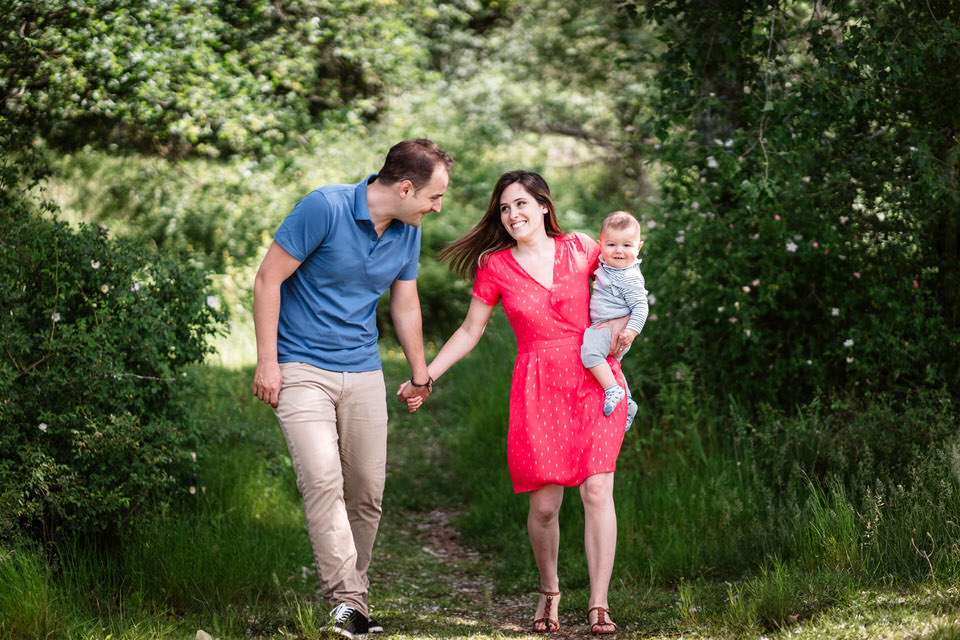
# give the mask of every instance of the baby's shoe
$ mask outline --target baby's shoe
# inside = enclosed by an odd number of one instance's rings
[[[633,421],[638,411],[638,405],[632,398],[628,397],[627,400],[628,405],[627,416],[625,431],[626,432],[630,430]]]
[[[623,388],[616,384],[604,389],[604,404],[603,411],[605,416],[609,416],[615,408],[625,397],[625,392]]]

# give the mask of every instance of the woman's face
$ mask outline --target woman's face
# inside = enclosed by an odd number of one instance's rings
[[[537,202],[534,196],[525,189],[521,183],[517,182],[511,184],[505,188],[500,197],[500,211],[501,221],[509,235],[519,242],[526,240],[533,239],[546,234],[544,226],[544,216],[548,211],[546,207]]]

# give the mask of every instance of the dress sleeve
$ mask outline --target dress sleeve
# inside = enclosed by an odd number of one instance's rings
[[[485,304],[492,306],[498,302],[501,294],[498,280],[495,276],[494,269],[491,264],[491,260],[489,258],[486,264],[477,269],[471,294]]]
[[[579,232],[572,234],[577,242],[585,257],[589,275],[593,273],[599,267],[600,247],[598,243],[585,233]]]

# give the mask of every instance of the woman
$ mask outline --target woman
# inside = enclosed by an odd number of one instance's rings
[[[580,345],[583,332],[589,325],[589,277],[598,265],[599,246],[586,235],[561,233],[547,183],[536,172],[512,171],[498,180],[483,219],[469,232],[439,254],[460,275],[474,280],[471,305],[463,322],[427,368],[431,379],[435,379],[475,348],[499,300],[517,337],[518,353],[513,372],[508,439],[508,464],[515,492],[529,492],[528,530],[541,581],[533,629],[541,633],[559,630],[557,607],[560,597],[558,571],[559,524],[558,516],[565,486],[579,486],[585,513],[585,543],[590,581],[588,621],[594,634],[612,634],[618,629],[609,617],[608,592],[616,545],[616,518],[613,499],[613,474],[624,432],[626,403],[622,403],[609,417],[602,416],[602,388],[581,364]],[[608,358],[619,384],[624,384],[617,359]],[[617,337],[626,320],[610,328]],[[422,400],[414,399],[407,403],[413,411]],[[404,398],[409,382],[397,393]]]

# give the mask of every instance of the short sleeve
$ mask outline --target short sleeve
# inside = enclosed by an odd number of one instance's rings
[[[414,246],[410,253],[410,259],[402,268],[396,279],[403,281],[416,279],[418,275],[419,258],[421,245],[421,239],[420,230],[418,227],[414,242]]]
[[[588,269],[588,273],[592,274],[599,266],[599,259],[601,252],[599,244],[586,234],[579,232],[572,234],[575,239],[578,249],[582,251],[585,258]]]
[[[491,306],[496,305],[500,299],[501,293],[500,288],[491,265],[491,261],[488,259],[487,264],[477,269],[471,294],[483,303]]]
[[[320,191],[314,191],[299,201],[281,224],[274,236],[274,240],[293,257],[303,263],[311,253],[324,244],[329,235],[331,229],[332,219],[329,203]]]

